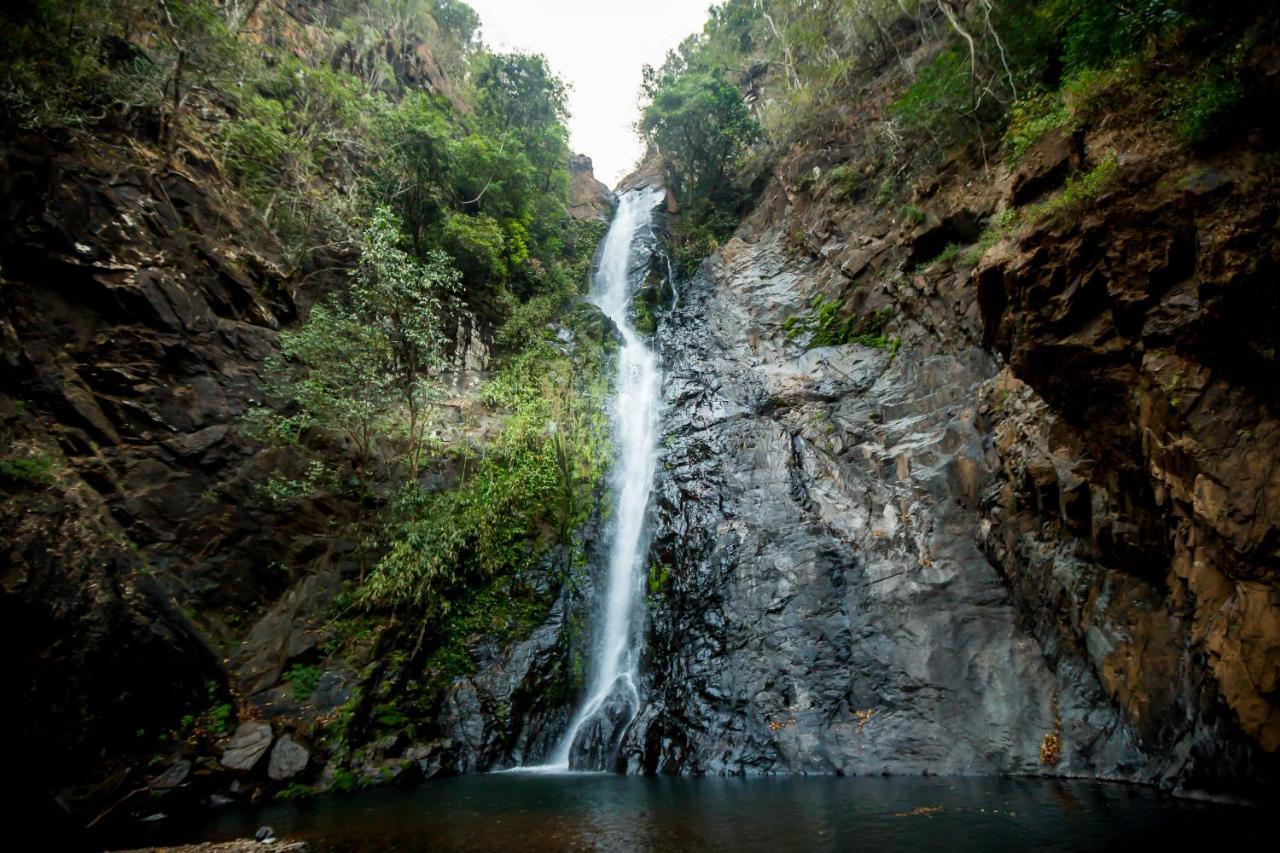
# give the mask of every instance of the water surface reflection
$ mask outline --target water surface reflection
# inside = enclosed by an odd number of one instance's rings
[[[917,778],[811,778],[743,779],[636,778],[601,774],[498,774],[437,781],[410,790],[377,792],[271,806],[257,811],[228,811],[181,841],[243,838],[264,822],[283,836],[308,840],[320,851],[503,850],[541,851],[830,850],[1058,850],[1143,849],[1161,843],[1214,845],[1263,838],[1261,811],[1172,800],[1145,789],[1079,782],[993,779]]]

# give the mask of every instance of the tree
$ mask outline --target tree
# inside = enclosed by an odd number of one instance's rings
[[[402,237],[395,217],[385,207],[376,210],[362,237],[360,262],[355,270],[351,288],[316,305],[300,328],[280,333],[281,354],[268,365],[276,377],[271,389],[288,403],[288,415],[259,409],[253,416],[260,433],[297,443],[314,434],[338,434],[345,438],[352,450],[354,475],[362,489],[382,436],[398,431],[406,437],[408,466],[415,479],[421,465],[428,423],[427,408],[435,390],[435,380],[446,365],[448,338],[444,330],[445,302],[457,292],[459,275],[444,252],[431,251],[422,262],[399,247]]]
[[[485,53],[480,56],[474,79],[478,94],[479,111],[498,135],[511,134],[515,136],[547,189],[550,177],[563,167],[568,155],[566,123],[568,117],[567,94],[563,83],[555,76],[543,56],[516,53],[506,54]]]
[[[422,262],[398,247],[402,237],[395,216],[385,207],[376,210],[363,237],[361,259],[355,273],[351,296],[353,314],[382,340],[372,342],[374,351],[385,351],[387,383],[407,411],[407,456],[412,476],[416,479],[421,463],[427,421],[426,408],[435,391],[434,381],[447,365],[446,354],[449,339],[444,329],[445,301],[458,293],[461,277],[446,254],[432,249]]]
[[[724,80],[721,72],[716,71],[691,71],[660,81],[638,124],[643,136],[666,157],[678,173],[683,203],[703,209],[722,200],[733,185],[726,180],[748,145],[758,138],[760,131],[737,88]]]

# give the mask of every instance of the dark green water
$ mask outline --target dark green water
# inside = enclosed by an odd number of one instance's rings
[[[271,806],[255,811],[227,811],[197,829],[153,841],[227,840],[249,836],[264,823],[283,837],[310,841],[318,851],[636,850],[641,851],[1011,850],[1194,849],[1223,849],[1223,845],[1264,840],[1264,810],[1189,803],[1127,786],[1028,780],[924,778],[651,779],[600,774],[564,775],[499,774],[438,781],[407,790],[387,791]]]

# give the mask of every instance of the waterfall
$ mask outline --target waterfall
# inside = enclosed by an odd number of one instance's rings
[[[656,467],[658,378],[656,357],[633,327],[629,314],[632,297],[631,266],[637,240],[647,230],[662,192],[646,188],[624,194],[606,236],[592,288],[592,299],[619,328],[623,342],[618,354],[616,394],[613,404],[614,437],[618,453],[613,475],[616,514],[610,529],[613,536],[604,583],[604,607],[592,651],[590,676],[586,696],[550,759],[549,768],[602,769],[640,709],[637,669],[643,633],[641,614],[646,566],[645,518]]]

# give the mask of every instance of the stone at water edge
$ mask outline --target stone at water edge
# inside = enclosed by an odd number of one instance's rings
[[[309,761],[309,750],[288,734],[281,736],[272,750],[268,766],[268,775],[272,780],[281,781],[294,777],[305,770]]]
[[[185,782],[192,769],[192,762],[184,759],[177,759],[173,764],[150,783],[150,787],[156,791],[167,791],[178,787]]]
[[[270,724],[258,721],[249,721],[240,724],[224,751],[220,762],[224,767],[234,770],[247,771],[256,766],[271,745],[273,734]]]

